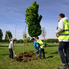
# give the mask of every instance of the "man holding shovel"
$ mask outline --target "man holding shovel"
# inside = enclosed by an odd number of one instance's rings
[[[9,48],[9,53],[10,51],[9,58],[14,59],[13,56],[13,52],[15,57],[16,55],[15,54],[14,47],[14,43],[17,39],[16,38],[12,38],[12,41],[10,41]]]

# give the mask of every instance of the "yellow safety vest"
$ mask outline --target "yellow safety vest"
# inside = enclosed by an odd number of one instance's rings
[[[40,48],[44,49],[44,44],[41,40],[37,40],[37,44],[38,42],[40,46]]]
[[[58,39],[63,39],[61,40],[68,39],[69,39],[69,22],[66,20],[62,19],[60,19],[64,21],[64,30],[60,33],[59,34]]]

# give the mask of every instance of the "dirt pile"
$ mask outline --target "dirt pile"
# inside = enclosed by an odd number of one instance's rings
[[[28,51],[30,52],[27,52],[16,54],[16,59],[17,61],[21,61],[26,62],[34,60],[35,55],[32,51]],[[23,55],[24,53],[24,57]]]

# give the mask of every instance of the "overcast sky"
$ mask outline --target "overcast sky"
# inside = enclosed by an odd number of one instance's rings
[[[22,35],[25,28],[25,24],[26,26],[25,21],[25,14],[26,8],[28,8],[32,4],[34,0],[0,0],[0,29],[2,29],[4,37],[3,35],[3,39],[5,36],[5,32],[9,30],[12,32],[14,38],[15,36],[15,25],[16,27],[16,35],[17,39],[22,39],[23,38]],[[41,27],[45,27],[45,28],[47,32],[46,38],[56,38],[55,33],[56,28],[58,23],[58,16],[60,13],[64,13],[66,16],[67,17],[69,18],[69,0],[36,0],[37,2],[38,5],[39,3],[39,15],[40,13],[43,17],[40,23],[41,25]],[[41,37],[40,37],[41,39],[43,38]],[[26,32],[28,33],[27,30]]]

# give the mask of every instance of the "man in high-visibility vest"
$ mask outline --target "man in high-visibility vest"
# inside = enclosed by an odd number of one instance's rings
[[[39,37],[35,37],[35,39],[37,42],[37,44],[38,42],[40,46],[39,55],[39,59],[41,59],[41,51],[43,54],[43,58],[45,58],[45,54],[44,49],[45,45],[44,44],[40,39],[39,41]]]
[[[58,19],[59,21],[56,32],[56,36],[58,37],[59,43],[58,52],[60,56],[62,63],[63,63],[61,67],[58,68],[61,69],[65,69],[69,67],[69,24],[67,16],[66,18],[65,16],[62,12],[61,15],[60,13]],[[65,56],[66,54],[66,58]]]

